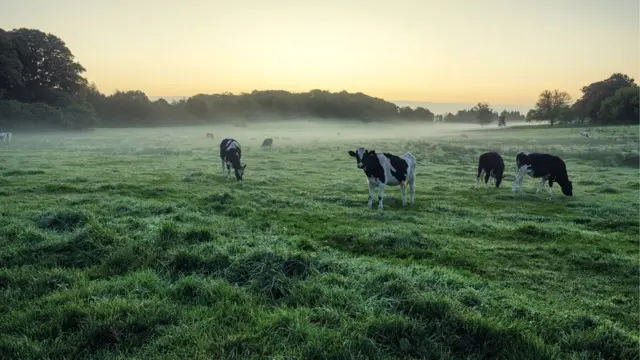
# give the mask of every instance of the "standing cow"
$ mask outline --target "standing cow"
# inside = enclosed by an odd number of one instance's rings
[[[477,171],[476,188],[479,186],[481,179],[482,172],[485,174],[484,183],[485,181],[485,188],[488,188],[490,176],[494,179],[495,188],[499,188],[503,178],[504,168],[505,167],[503,159],[499,153],[495,152],[488,152],[483,154],[479,158],[479,162]]]
[[[557,156],[544,153],[533,153],[521,151],[516,156],[516,161],[517,169],[516,178],[512,187],[512,191],[516,192],[519,185],[522,192],[522,182],[525,174],[535,178],[542,178],[536,193],[538,193],[545,181],[548,181],[549,189],[549,194],[552,194],[552,186],[554,181],[560,185],[562,193],[567,196],[572,196],[572,183],[568,178],[565,162]]]
[[[241,166],[241,148],[239,144],[236,140],[226,138],[221,141],[220,147],[220,156],[222,164],[222,171],[223,177],[225,174],[225,164],[227,169],[227,179],[231,178],[231,167],[235,168],[234,169],[235,175],[237,181],[243,181],[243,174],[247,164]]]
[[[0,140],[4,142],[10,142],[12,139],[12,133],[8,132],[2,132],[4,133],[0,133]]]
[[[400,186],[402,194],[402,201],[403,207],[406,206],[406,186],[408,185],[410,189],[410,203],[414,205],[416,158],[409,152],[399,156],[388,153],[377,154],[374,150],[369,150],[361,147],[353,151],[348,151],[349,155],[356,158],[357,162],[357,167],[363,170],[368,179],[369,191],[368,207],[372,208],[374,194],[376,184],[379,188],[378,201],[378,209],[383,210],[383,200],[386,186]]]

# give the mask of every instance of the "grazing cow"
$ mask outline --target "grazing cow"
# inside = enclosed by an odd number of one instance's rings
[[[210,133],[207,133],[206,136],[208,138],[214,139],[214,134]]]
[[[490,176],[494,179],[494,181],[496,188],[499,188],[503,178],[505,177],[503,174],[505,165],[502,157],[496,152],[487,152],[480,155],[477,173],[476,189],[480,183],[482,173],[486,174],[484,180],[485,186],[488,189]]]
[[[8,132],[4,133],[0,133],[0,140],[1,140],[5,142],[9,141],[10,142],[12,138],[12,133]]]
[[[569,181],[565,163],[562,159],[556,156],[544,153],[532,153],[521,151],[516,156],[516,161],[517,169],[516,178],[512,187],[512,191],[516,193],[518,184],[522,191],[522,182],[525,174],[535,178],[542,178],[536,193],[538,193],[545,181],[548,181],[549,187],[549,194],[552,194],[552,186],[554,181],[560,185],[562,193],[567,196],[572,196],[572,182]]]
[[[266,138],[268,139],[264,139],[263,143],[261,144],[261,148],[271,148],[271,147],[273,143],[273,139],[271,138]]]
[[[402,199],[403,207],[406,206],[406,186],[408,185],[410,189],[410,203],[414,205],[416,158],[409,152],[399,156],[388,153],[377,154],[374,150],[368,150],[361,147],[353,151],[348,151],[349,155],[356,158],[357,162],[357,167],[363,170],[368,180],[369,190],[368,207],[372,208],[375,186],[378,185],[379,192],[378,197],[378,209],[383,210],[383,200],[386,186],[400,186],[402,194]]]
[[[239,144],[236,140],[226,138],[221,141],[220,147],[220,156],[222,164],[222,171],[223,177],[225,174],[225,163],[227,170],[227,179],[231,178],[231,167],[234,167],[235,176],[238,181],[243,181],[243,174],[247,164],[241,166],[241,148]]]

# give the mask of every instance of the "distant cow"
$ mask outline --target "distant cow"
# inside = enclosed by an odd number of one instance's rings
[[[406,206],[406,186],[408,185],[410,189],[410,203],[414,205],[416,158],[409,152],[399,156],[388,153],[377,154],[374,150],[368,150],[361,147],[353,151],[348,151],[349,155],[356,158],[357,162],[357,167],[363,170],[368,180],[369,190],[368,207],[372,208],[375,187],[377,184],[379,189],[378,200],[378,209],[383,210],[383,200],[386,186],[400,186],[402,194],[402,201],[403,207]]]
[[[12,138],[12,133],[8,132],[4,132],[6,133],[0,133],[0,140],[4,141],[5,142],[9,141],[10,142]]]
[[[516,161],[517,169],[516,178],[512,187],[512,191],[516,193],[518,185],[522,191],[522,182],[525,174],[535,178],[542,178],[536,193],[538,193],[545,181],[548,181],[549,187],[549,194],[552,194],[552,186],[554,181],[560,185],[562,193],[567,196],[572,196],[572,182],[569,181],[565,163],[562,159],[556,156],[544,153],[533,153],[521,151],[516,156]]]
[[[465,139],[468,139],[468,136],[465,134],[461,134],[461,137]]]
[[[207,133],[206,136],[208,138],[214,139],[214,134],[210,133]]]
[[[589,138],[589,130],[587,129],[581,129],[580,131],[580,135],[586,138]]]
[[[266,138],[268,139],[264,139],[263,143],[261,144],[261,148],[271,148],[271,147],[273,143],[273,139],[271,138]]]
[[[476,189],[480,183],[482,173],[486,174],[484,180],[485,186],[488,189],[490,176],[494,179],[495,187],[499,188],[503,178],[504,168],[505,167],[503,159],[499,153],[495,152],[487,152],[479,156],[479,161],[477,173]]]
[[[236,140],[226,138],[221,141],[220,147],[220,156],[222,164],[222,171],[223,177],[225,174],[225,164],[227,169],[227,179],[231,178],[231,167],[234,167],[235,176],[238,181],[243,181],[243,174],[247,164],[241,166],[241,148],[239,144]]]

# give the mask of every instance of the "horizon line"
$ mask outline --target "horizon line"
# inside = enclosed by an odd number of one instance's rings
[[[360,91],[361,93],[374,98],[378,98],[395,104],[400,103],[424,103],[435,104],[458,105],[472,105],[478,102],[467,102],[445,101],[414,100],[392,99],[386,99],[382,97],[373,96]],[[211,95],[221,94],[225,92],[209,93],[200,93],[192,95],[146,95],[150,98],[180,98],[187,99],[200,94]],[[523,104],[493,103],[489,102],[489,106],[510,107],[532,108],[532,105]],[[294,92],[282,89],[262,90],[256,90],[254,91],[285,91],[293,94],[296,93],[303,93],[313,91],[311,90],[300,92]],[[232,93],[234,92],[226,91],[233,95],[250,94],[250,92]],[[328,91],[332,93],[339,93],[328,90],[322,90],[324,91]],[[351,92],[344,90],[352,94],[359,93],[357,92]]]

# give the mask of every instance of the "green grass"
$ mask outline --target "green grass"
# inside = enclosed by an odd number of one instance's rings
[[[264,136],[249,129],[218,128],[214,142],[204,136],[208,129],[102,130],[87,134],[14,135],[14,142],[0,154],[0,359],[94,358],[105,359],[329,358],[336,359],[486,359],[638,359],[639,329],[639,212],[638,127],[619,127],[583,140],[574,129],[539,128],[468,132],[468,141],[457,135],[408,140],[341,140],[313,142],[275,139],[273,150],[262,151],[258,146]],[[492,150],[502,153],[509,174],[515,174],[514,156],[519,150],[546,151],[563,156],[574,185],[574,198],[563,197],[557,184],[551,198],[546,191],[534,194],[539,181],[526,177],[524,194],[511,193],[512,176],[500,189],[474,189],[478,155]],[[347,152],[359,146],[397,153],[411,151],[417,160],[416,205],[402,208],[399,188],[387,187],[384,212],[368,209],[366,179]],[[247,166],[244,185],[222,178],[217,148],[222,135],[239,139]],[[176,133],[172,139],[159,140],[160,131]]]

